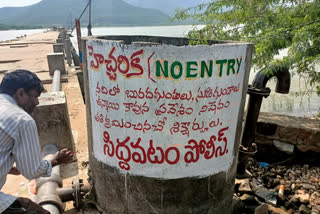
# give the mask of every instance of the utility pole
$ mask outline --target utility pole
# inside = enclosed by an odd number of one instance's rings
[[[91,27],[92,27],[91,24],[91,0],[89,0],[89,23],[87,29],[88,27],[88,36],[92,36]]]

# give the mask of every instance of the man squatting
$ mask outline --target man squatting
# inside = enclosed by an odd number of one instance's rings
[[[17,175],[21,174],[28,179],[33,179],[41,177],[47,177],[51,175],[52,167],[72,161],[73,157],[73,153],[66,149],[61,150],[51,157],[46,160],[42,160],[37,128],[34,120],[30,115],[39,103],[38,98],[44,89],[40,79],[32,72],[25,70],[16,70],[5,75],[0,85],[0,190],[5,183],[7,174],[12,174]],[[36,203],[27,198],[20,197],[16,197],[0,192],[0,213],[5,214],[18,214],[23,213],[48,214],[50,213]]]

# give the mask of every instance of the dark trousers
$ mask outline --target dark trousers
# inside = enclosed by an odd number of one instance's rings
[[[36,214],[36,212],[32,212],[28,211],[22,207],[18,201],[14,201],[4,212],[1,213],[4,214],[29,214],[33,213],[31,214]]]

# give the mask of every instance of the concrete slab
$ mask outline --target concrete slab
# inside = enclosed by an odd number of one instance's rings
[[[56,43],[58,44],[53,44],[53,52],[56,53],[64,53],[64,47],[63,43]]]
[[[74,140],[73,139],[68,110],[66,97],[65,92],[61,91],[59,92],[42,93],[39,99],[40,103],[35,110],[33,116],[37,124],[40,142],[41,147],[49,143],[55,143],[60,149],[67,148],[75,152]]]
[[[62,53],[50,53],[52,54],[47,54],[47,58],[49,70],[49,74],[52,75],[53,75],[55,70],[60,70],[61,72],[61,74],[65,74],[66,72],[64,57],[64,54]]]

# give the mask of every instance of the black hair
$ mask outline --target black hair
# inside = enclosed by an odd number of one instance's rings
[[[28,92],[31,90],[35,90],[39,92],[39,94],[44,91],[43,85],[40,79],[33,73],[27,70],[18,69],[5,75],[0,85],[0,93],[4,93],[9,95],[12,96],[15,94],[18,89],[22,88],[26,91],[24,92]]]

